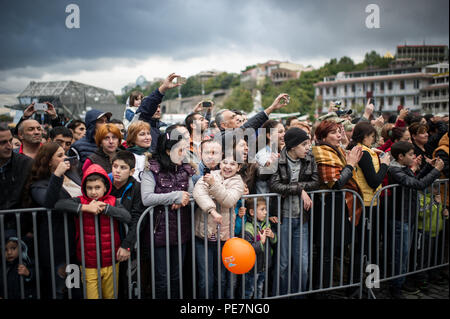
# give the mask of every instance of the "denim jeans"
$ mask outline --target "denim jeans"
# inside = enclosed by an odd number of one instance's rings
[[[263,298],[263,291],[265,279],[265,273],[264,271],[256,273],[256,277],[253,269],[246,274],[245,275],[245,299],[249,299],[253,298],[255,299],[259,299]],[[256,282],[256,295],[255,292],[255,280]]]
[[[212,241],[207,241],[207,253],[208,269],[206,269],[205,242],[203,238],[195,237],[196,266],[197,270],[198,298],[203,299],[207,298],[206,291],[208,291],[208,298],[219,298],[218,292],[219,290],[218,279],[218,242]],[[221,298],[229,298],[230,294],[227,288],[229,273],[223,264],[221,254],[223,246],[226,242],[222,241],[220,243],[221,250],[220,251],[219,262],[221,274],[221,282],[220,286]],[[206,275],[208,279],[208,286],[206,289]]]
[[[395,271],[394,275],[405,274],[407,271],[408,258],[413,236],[414,226],[410,227],[408,223],[402,222],[396,220],[394,225],[395,227],[394,231],[395,245],[394,267]],[[406,276],[398,278],[392,280],[391,285],[396,288],[401,288],[405,281]],[[403,242],[401,242],[401,237],[403,233]],[[400,255],[402,259],[400,265]],[[391,244],[391,250],[392,248],[392,242]],[[408,230],[409,232],[409,238],[408,235]]]
[[[283,218],[280,227],[280,233],[278,236],[278,240],[280,240],[280,272],[278,273],[277,265],[275,263],[274,276],[274,284],[273,288],[274,294],[276,294],[277,280],[280,279],[280,293],[281,295],[289,293],[288,290],[288,282],[290,279],[291,293],[302,291],[306,291],[308,282],[309,250],[309,223],[302,223],[301,218]],[[302,226],[302,250],[300,253],[300,230]],[[291,278],[288,277],[288,268],[289,262],[291,265]],[[300,262],[301,264],[301,290],[299,285],[300,275]],[[289,240],[291,240],[291,251],[289,256]],[[290,226],[291,228],[291,235],[289,236]]]
[[[155,247],[154,251],[155,261],[155,293],[157,299],[166,299],[168,291],[167,282],[167,275],[166,252],[166,247]],[[179,280],[180,276],[179,271],[179,262],[178,245],[170,246],[169,254],[170,278],[170,295],[171,299],[175,298],[180,298],[179,290],[180,288]],[[186,249],[186,244],[181,244],[181,262],[183,266]]]

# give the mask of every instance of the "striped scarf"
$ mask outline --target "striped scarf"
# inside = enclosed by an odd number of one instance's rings
[[[335,148],[327,144],[322,144],[312,147],[313,154],[318,167],[318,172],[321,180],[327,189],[332,189],[335,183],[340,177],[340,173],[346,165],[346,157],[343,148]],[[353,211],[353,193],[349,192],[345,192],[345,199],[348,211],[350,221],[352,221]],[[355,179],[352,177],[343,188],[352,190],[360,194],[361,192]],[[355,225],[358,225],[362,210],[361,204],[359,200],[356,200],[355,217]]]

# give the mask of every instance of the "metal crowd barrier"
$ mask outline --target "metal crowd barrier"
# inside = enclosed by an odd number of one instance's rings
[[[288,230],[283,231],[280,223],[272,224],[272,229],[277,237],[277,244],[271,248],[268,239],[265,244],[263,298],[300,298],[308,294],[319,293],[351,287],[361,299],[366,289],[368,298],[376,297],[371,289],[365,288],[366,265],[374,264],[382,269],[379,283],[413,274],[448,266],[448,227],[441,214],[448,195],[448,179],[435,181],[422,195],[419,191],[416,203],[409,202],[406,211],[403,200],[400,212],[393,209],[400,192],[402,200],[407,192],[411,195],[415,190],[402,188],[397,185],[390,185],[380,189],[375,195],[369,208],[365,209],[361,195],[351,190],[319,190],[308,193],[314,204],[307,213],[300,198],[299,227],[295,230],[293,224],[298,222],[292,215],[292,198],[273,193],[245,195],[241,198],[243,207],[246,201],[253,201],[256,209],[258,197],[265,197],[267,209],[266,224],[270,217],[277,217],[279,221],[287,223]],[[231,298],[245,298],[246,288],[246,277],[250,274],[257,275],[258,259],[249,274],[237,275],[224,271],[221,254],[223,243],[218,235],[217,243],[195,236],[195,217],[197,206],[192,197],[188,209],[190,224],[190,240],[181,245],[181,208],[177,212],[177,244],[170,246],[169,233],[169,207],[165,207],[163,217],[165,221],[165,246],[158,251],[164,251],[165,267],[165,288],[157,297],[156,277],[162,266],[155,262],[154,207],[149,207],[142,213],[136,228],[137,242],[131,256],[126,263],[126,298]],[[0,211],[1,277],[3,298],[8,299],[7,266],[5,251],[5,216],[12,213],[15,217],[15,227],[18,237],[22,238],[21,216],[31,213],[33,234],[32,240],[35,274],[32,280],[34,287],[33,298],[42,299],[42,282],[39,255],[39,229],[37,221],[38,213],[48,224],[50,263],[50,276],[51,298],[61,298],[61,291],[57,291],[57,279],[53,239],[52,210],[43,208]],[[396,213],[413,226],[408,228],[407,237],[414,244],[409,251],[406,271],[395,271],[395,231],[392,226],[395,222]],[[86,273],[81,271],[81,286],[77,289],[66,286],[65,299],[86,298]],[[349,222],[344,199],[346,193],[351,193],[354,203],[360,202],[362,209],[359,225],[355,225],[356,205],[350,213],[353,218]],[[98,216],[95,216],[98,287],[99,298],[102,298],[99,223]],[[199,278],[197,242],[203,244],[205,291],[196,286]],[[419,199],[440,189],[442,199],[434,218],[432,206],[424,199],[422,206]],[[65,264],[70,265],[69,241],[68,228],[68,218],[74,218],[73,214],[63,213],[64,222],[64,238]],[[80,214],[79,222],[82,261],[76,266],[85,269],[83,218]],[[117,279],[121,277],[113,266],[114,298],[118,297]],[[20,275],[20,299],[26,298],[24,277]],[[281,214],[284,200],[290,201],[288,219]],[[215,271],[213,295],[207,287],[211,286],[209,271]],[[302,263],[302,254],[306,242],[308,250],[307,262]],[[282,242],[287,244],[287,258],[281,256]],[[237,215],[234,208],[230,208],[230,226]],[[417,213],[412,224],[411,206],[416,205]],[[244,238],[245,223],[242,216],[240,237]],[[112,240],[112,263],[116,263],[114,240]],[[19,264],[22,264],[22,244],[19,240]],[[179,276],[176,281],[171,280],[171,274],[176,269]],[[204,230],[207,235],[207,214],[202,213],[205,226]],[[253,297],[258,290],[257,282],[253,281]],[[214,256],[209,256],[209,245],[214,245]],[[403,231],[399,239],[401,248],[405,241]],[[110,217],[111,235],[114,239],[113,221]],[[304,230],[309,231],[307,241],[303,241]],[[308,225],[304,228],[304,215],[308,215]],[[418,229],[420,212],[422,221],[422,230]],[[230,227],[230,237],[235,237],[234,228]],[[257,231],[256,217],[253,223],[255,235]],[[437,219],[433,236],[433,218]],[[294,269],[293,257],[299,259]],[[281,269],[282,262],[287,265],[287,269]],[[148,235],[148,247],[143,244]],[[220,235],[220,224],[216,232]],[[143,249],[148,250],[145,258]],[[305,272],[308,279],[302,278]],[[403,257],[400,253],[400,265]]]
[[[386,186],[377,191],[373,198],[369,209],[367,221],[369,231],[367,238],[369,242],[367,256],[368,264],[374,264],[380,266],[382,275],[378,282],[382,282],[444,267],[449,265],[448,252],[448,232],[448,214],[445,218],[442,214],[448,199],[449,189],[449,179],[438,179],[429,187],[422,191],[401,187],[397,184]],[[406,263],[406,270],[400,269],[396,271],[396,253],[395,248],[397,239],[395,226],[396,214],[400,214],[400,220],[408,225],[407,232],[401,231],[399,244],[401,248],[407,239],[409,250]],[[396,211],[397,198],[400,194],[403,200],[407,194],[408,204],[407,210],[402,199],[400,212]],[[441,196],[440,201],[435,203],[434,197],[437,193]],[[413,205],[417,208],[414,219],[411,213]],[[403,254],[399,255],[399,265],[403,264]],[[416,193],[416,203],[412,202],[413,191]],[[374,294],[368,289],[368,297],[375,298]],[[376,242],[373,248],[372,239]],[[388,244],[393,248],[389,251]],[[438,255],[439,243],[441,248]],[[376,201],[380,205],[373,205]],[[434,260],[430,259],[434,253]],[[428,260],[423,260],[426,255]],[[432,243],[435,244],[432,250]],[[435,224],[433,229],[433,219]],[[375,247],[375,252],[371,251]],[[432,236],[434,230],[435,236]],[[433,213],[433,205],[435,210]]]

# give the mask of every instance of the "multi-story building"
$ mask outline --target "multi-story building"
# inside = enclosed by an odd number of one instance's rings
[[[428,85],[420,89],[420,103],[423,110],[425,112],[434,114],[443,112],[447,113],[449,109],[448,110],[449,98],[449,67],[448,63],[442,63],[440,64],[430,65],[426,67],[426,72],[433,74],[432,78],[429,81]]]
[[[412,61],[415,66],[419,66],[428,65],[436,63],[440,63],[448,60],[448,45],[408,45],[397,45],[396,60],[403,61]]]
[[[420,99],[423,94],[422,90],[428,91],[433,89],[424,90],[431,86],[434,78],[438,79],[443,78],[439,84],[447,83],[447,103],[440,101],[440,111],[448,111],[448,63],[444,63],[437,66],[420,67],[416,66],[401,67],[386,69],[370,70],[351,72],[340,72],[335,76],[327,77],[321,82],[315,83],[315,99],[321,104],[323,112],[327,110],[330,101],[341,100],[344,106],[351,108],[365,105],[368,98],[375,97],[375,111],[380,112],[396,112],[398,105],[404,106],[416,111],[422,111],[422,104],[426,100]],[[435,76],[439,70],[447,70],[447,77],[443,76]],[[428,103],[438,103],[431,99]]]
[[[241,72],[241,83],[247,86],[253,87],[262,84],[266,77],[270,78],[274,84],[280,84],[285,81],[292,79],[298,79],[302,71],[310,71],[314,69],[311,67],[306,68],[302,65],[288,62],[282,62],[275,60],[270,60],[264,63],[258,64],[254,67]]]

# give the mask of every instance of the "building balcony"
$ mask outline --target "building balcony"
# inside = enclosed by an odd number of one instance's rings
[[[449,100],[449,96],[448,94],[446,95],[435,96],[425,97],[421,97],[420,100],[422,104],[422,102],[427,103],[431,103],[448,102]]]

